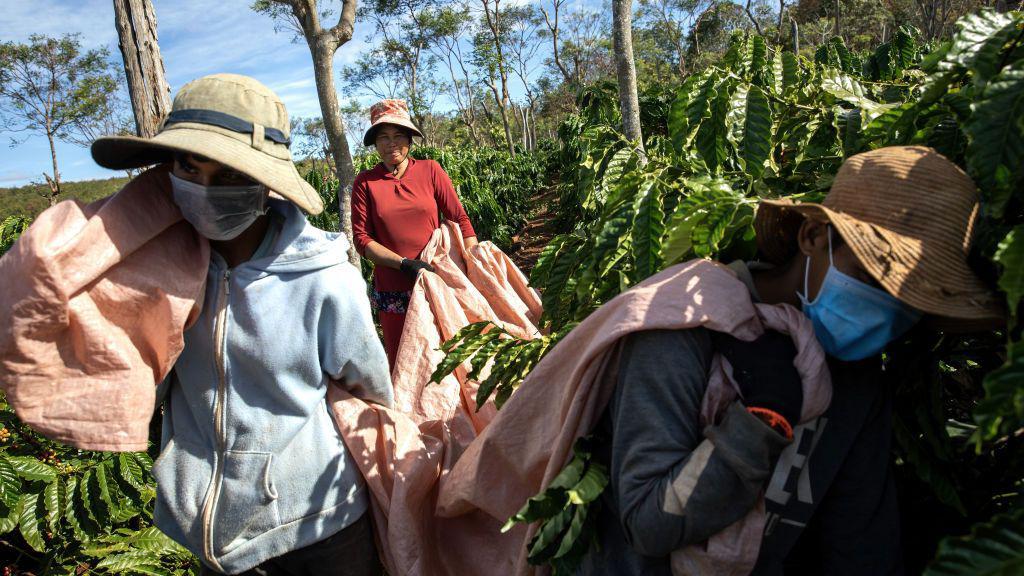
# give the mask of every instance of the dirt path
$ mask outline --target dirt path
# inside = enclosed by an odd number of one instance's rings
[[[512,261],[528,276],[543,249],[555,235],[549,226],[554,216],[552,211],[557,203],[557,192],[554,186],[544,189],[535,199],[535,210],[520,233],[513,237],[513,248],[510,252]]]

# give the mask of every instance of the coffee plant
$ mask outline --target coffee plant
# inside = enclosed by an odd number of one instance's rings
[[[6,252],[25,229],[27,229],[32,220],[28,217],[16,216],[7,216],[0,224],[0,255]]]
[[[151,525],[155,483],[150,473],[152,461],[147,453],[110,453],[81,451],[46,439],[20,422],[12,409],[0,396],[0,559],[5,573],[46,575],[89,574],[181,575],[198,573],[198,562],[191,554]]]
[[[615,85],[598,83],[580,91],[576,111],[560,124],[558,146],[512,157],[506,152],[484,148],[414,148],[414,158],[435,158],[448,172],[479,235],[507,249],[551,172],[557,171],[556,237],[544,248],[530,278],[543,297],[542,336],[520,341],[493,324],[471,324],[442,346],[447,356],[433,376],[436,380],[468,361],[471,377],[482,379],[477,405],[493,398],[500,408],[532,369],[576,324],[609,299],[667,266],[698,256],[726,260],[756,256],[752,222],[759,198],[822,199],[843,159],[857,153],[892,144],[926,144],[966,169],[982,191],[983,209],[972,256],[976,270],[1006,294],[1009,313],[1005,330],[968,335],[943,334],[919,327],[886,350],[886,375],[895,389],[894,455],[901,491],[908,570],[934,575],[1017,574],[1024,572],[1024,342],[1020,317],[1024,286],[1024,16],[987,10],[960,19],[953,39],[939,45],[924,44],[912,28],[902,27],[873,51],[855,54],[838,37],[818,47],[812,58],[779,49],[755,34],[737,33],[721,61],[686,78],[678,87],[654,84],[641,95],[644,149],[622,137]],[[0,396],[0,569],[13,574],[196,574],[199,561],[151,526],[155,486],[150,471],[154,452],[113,454],[76,450],[48,440],[24,426]],[[554,482],[509,521],[542,523],[529,548],[530,560],[570,574],[591,543],[595,513],[609,476],[594,454],[599,438],[584,438]],[[337,182],[313,171],[306,178],[323,195],[327,211],[310,221],[324,229],[337,229]],[[11,216],[0,223],[0,254],[7,250],[30,220]],[[371,168],[378,160],[373,154],[357,159],[357,169]]]
[[[493,393],[501,405],[558,340],[601,304],[668,265],[701,256],[725,260],[755,257],[753,218],[759,198],[785,197],[816,201],[823,198],[844,158],[885,145],[922,144],[933,147],[966,169],[982,191],[983,211],[972,256],[976,269],[1005,292],[1010,313],[1007,330],[967,336],[944,335],[921,327],[888,348],[885,371],[896,392],[894,452],[902,489],[908,568],[933,574],[1017,573],[1024,564],[1024,522],[1020,513],[1024,475],[1024,351],[1019,313],[1024,282],[1024,16],[986,10],[959,20],[954,38],[936,48],[921,44],[914,29],[904,27],[871,53],[852,54],[838,37],[819,47],[812,59],[769,46],[762,37],[738,32],[721,62],[682,81],[660,126],[647,126],[643,153],[619,134],[614,91],[597,87],[583,93],[578,109],[560,128],[562,234],[551,240],[531,273],[531,282],[542,291],[544,343],[518,339],[481,324],[468,326],[443,345],[448,356],[433,376],[438,379],[468,359],[476,375],[488,374],[476,401],[481,406]],[[551,564],[557,573],[571,573],[588,546],[581,508],[596,500],[568,496],[581,491],[565,480],[532,499],[512,521],[542,522],[536,538],[529,544],[531,562]],[[591,460],[585,448],[578,447],[566,470],[579,468]],[[964,533],[977,522],[972,536],[944,540],[935,557],[937,541],[952,534]]]

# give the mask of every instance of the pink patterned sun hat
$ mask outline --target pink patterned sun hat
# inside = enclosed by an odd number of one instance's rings
[[[414,135],[423,138],[422,132],[412,123],[406,101],[401,99],[385,99],[370,107],[371,126],[367,129],[362,143],[366,146],[373,146],[376,130],[383,124],[391,124],[410,129]]]

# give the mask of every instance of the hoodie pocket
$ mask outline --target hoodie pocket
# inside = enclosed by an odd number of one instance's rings
[[[239,452],[229,451],[225,453],[221,487],[214,516],[213,536],[215,549],[222,554],[280,525],[277,501],[277,494],[273,478],[273,454],[260,452]]]
[[[201,542],[201,531],[197,520],[201,515],[202,505],[213,474],[213,457],[209,450],[174,437],[167,442],[152,467],[152,474],[155,480],[158,497],[155,509],[155,522],[160,529],[179,540],[183,539],[193,546],[199,546]]]

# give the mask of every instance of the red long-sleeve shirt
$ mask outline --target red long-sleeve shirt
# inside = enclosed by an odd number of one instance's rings
[[[394,177],[382,164],[360,173],[353,182],[352,199],[352,218],[354,241],[357,251],[362,255],[370,241],[376,241],[404,258],[415,259],[440,225],[439,211],[448,220],[458,223],[465,238],[472,237],[476,234],[448,176],[435,160],[416,160],[410,157],[405,173],[399,178]],[[414,281],[399,270],[378,266],[375,269],[375,288],[379,291],[406,291],[412,289]]]

